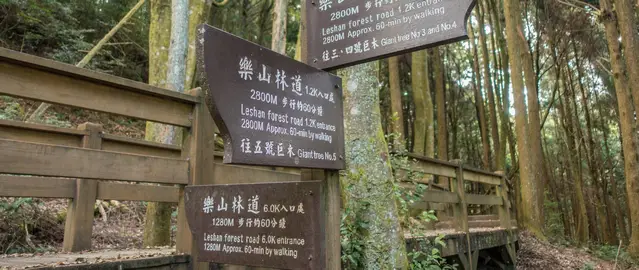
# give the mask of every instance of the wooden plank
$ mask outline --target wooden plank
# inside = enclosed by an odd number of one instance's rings
[[[0,175],[0,197],[26,197],[49,198],[73,198],[75,191],[75,180],[73,179],[52,178],[46,177],[24,177],[18,176]]]
[[[104,134],[103,137],[102,150],[114,152],[126,153],[150,156],[173,158],[181,158],[181,147],[173,145],[164,144],[148,141],[135,139],[119,136],[108,134]]]
[[[412,170],[434,175],[450,177],[455,177],[455,168],[440,164],[427,162],[425,161],[418,160],[415,162],[410,162]]]
[[[2,84],[0,94],[5,94],[11,96],[36,100],[57,104],[66,105],[95,111],[104,112],[174,125],[187,127],[191,125],[190,116],[193,104],[180,102],[166,98],[146,95],[135,91],[126,91],[108,84],[103,84],[61,75],[5,62],[0,62],[0,80]]]
[[[425,202],[446,203],[459,203],[460,201],[459,195],[455,193],[442,191],[427,190],[423,192],[422,200]]]
[[[67,213],[65,221],[65,228],[63,244],[63,251],[70,252],[74,252],[91,249],[91,241],[94,212],[94,207],[97,195],[97,183],[95,180],[83,179],[77,179],[75,182],[75,193],[67,208]],[[87,132],[82,141],[82,147],[93,149],[101,149],[101,144],[102,126],[85,122],[78,127],[79,130]]]
[[[5,62],[40,70],[68,77],[107,85],[127,91],[136,92],[149,96],[154,96],[192,104],[199,103],[199,99],[189,95],[156,87],[150,85],[119,77],[98,72],[51,60],[7,49],[0,47],[0,62]]]
[[[466,194],[466,201],[468,204],[489,205],[503,205],[503,201],[501,197],[499,196],[486,195],[470,194]]]
[[[0,139],[16,140],[20,141],[68,146],[75,147],[81,147],[82,139],[86,132],[80,130],[54,127],[50,126],[35,124],[14,121],[0,120]]]
[[[110,200],[137,201],[170,202],[171,203],[178,203],[179,188],[174,186],[159,186],[153,185],[131,184],[102,182],[98,182],[97,195],[97,199]]]
[[[476,182],[493,185],[499,185],[501,180],[500,177],[497,177],[491,174],[489,175],[481,173],[470,171],[466,171],[465,169],[464,174],[464,179],[468,181]]]
[[[0,157],[0,173],[13,174],[21,174],[81,178],[114,180],[176,184],[186,184],[188,179],[188,162],[184,160],[161,158],[102,151],[77,148],[28,143],[6,140],[0,140],[0,148],[4,152]]]

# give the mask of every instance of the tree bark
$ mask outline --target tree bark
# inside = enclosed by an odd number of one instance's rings
[[[411,74],[413,98],[415,109],[414,136],[414,141],[413,152],[422,155],[433,157],[433,140],[434,136],[433,131],[433,108],[429,85],[430,83],[428,79],[426,51],[422,50],[411,54],[412,58],[411,65]]]
[[[478,0],[479,8],[476,10],[478,15],[479,37],[479,42],[482,53],[482,58],[484,82],[484,89],[486,90],[487,94],[489,110],[490,126],[493,150],[495,157],[494,161],[490,163],[491,166],[486,168],[492,169],[496,169],[497,166],[496,161],[500,159],[499,155],[500,143],[496,111],[496,107],[490,69],[490,56],[488,52],[484,23],[485,18],[484,14],[485,7],[483,2],[488,0]]]
[[[392,123],[393,131],[397,136],[394,146],[398,145],[402,146],[406,146],[406,143],[404,131],[404,124],[402,102],[402,96],[400,84],[399,71],[399,60],[397,56],[388,58],[389,72],[389,80],[391,101]]]
[[[507,39],[510,62],[515,110],[515,127],[517,135],[517,147],[519,154],[519,166],[522,214],[523,220],[520,221],[526,229],[538,237],[543,239],[543,217],[538,214],[543,212],[539,209],[538,200],[538,192],[544,192],[539,190],[539,186],[531,170],[530,150],[527,113],[524,94],[524,84],[522,66],[522,59],[528,52],[522,49],[524,48],[519,33],[522,24],[519,4],[519,0],[505,0],[504,5],[504,9],[506,20]]]
[[[275,5],[273,11],[272,36],[271,49],[281,54],[286,54],[286,43],[287,21],[287,14],[288,0],[275,0]]]
[[[363,251],[363,269],[407,269],[408,265],[405,244],[397,207],[393,194],[394,186],[387,145],[382,131],[379,104],[379,83],[376,77],[379,67],[377,62],[371,62],[337,71],[343,79],[344,110],[347,176],[343,178],[346,207],[360,214],[367,223],[362,241],[368,243]]]
[[[475,106],[479,123],[483,154],[482,155],[482,166],[485,170],[490,168],[490,145],[484,105],[483,96],[481,89],[481,78],[478,53],[475,41],[474,30],[469,19],[468,26],[468,30],[469,40],[473,57],[473,79],[474,77],[473,87],[475,102]]]
[[[637,143],[634,131],[635,124],[633,118],[635,113],[630,102],[633,99],[628,91],[628,81],[624,74],[625,69],[620,50],[618,38],[619,34],[616,24],[617,20],[611,4],[609,0],[601,0],[602,18],[606,31],[606,35],[615,84],[619,113],[624,161],[624,172],[626,179],[627,200],[629,208],[632,233],[628,249],[628,252],[635,257],[639,257],[639,223],[639,169],[637,159]],[[625,16],[626,21],[619,21],[620,27],[634,29],[634,25],[628,25],[628,15],[623,11],[618,15]],[[625,47],[626,53],[632,50],[633,42],[634,38],[629,38],[624,35]],[[634,80],[630,80],[634,87],[639,87]],[[630,32],[630,36],[635,35],[634,30],[623,32]],[[623,5],[617,7],[616,11],[619,12],[619,7],[623,8]],[[638,62],[632,62],[631,65],[636,65]],[[622,3],[625,1],[617,1],[617,3]]]
[[[188,7],[188,0],[173,0],[171,6],[167,5],[166,1],[151,1],[151,22],[149,44],[149,54],[153,61],[150,60],[149,73],[154,75],[154,82],[174,91],[184,92],[186,69],[186,62],[189,26]],[[145,227],[143,241],[143,246],[162,246],[170,244],[171,204],[165,203],[149,202],[147,206]],[[172,126],[147,122],[147,130],[146,139],[167,144],[177,144],[180,140],[180,128]],[[165,40],[171,42],[166,46]]]
[[[206,1],[191,0],[189,3],[189,11],[191,15],[189,16],[188,43],[188,48],[186,64],[186,74],[185,89],[189,89],[194,88],[196,77],[196,64],[197,58],[196,58],[197,26],[205,22],[210,12],[210,5],[208,5]]]

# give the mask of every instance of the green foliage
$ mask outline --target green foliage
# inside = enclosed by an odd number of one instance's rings
[[[24,116],[24,110],[22,106],[17,102],[13,98],[5,96],[0,96],[0,120],[22,120]]]
[[[581,270],[595,270],[595,266],[590,262],[586,262],[588,263],[585,263],[583,267],[582,266]]]
[[[619,251],[619,246],[613,245],[601,245],[592,247],[590,252],[597,257],[607,261],[613,261],[617,260],[620,265],[631,266],[639,266],[639,262],[630,256],[627,252],[623,246]]]

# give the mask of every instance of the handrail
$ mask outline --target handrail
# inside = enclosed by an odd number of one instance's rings
[[[19,52],[0,47],[0,62],[6,62],[37,69],[48,72],[75,78],[82,80],[89,81],[118,88],[124,91],[131,91],[143,94],[145,95],[171,99],[189,104],[195,104],[200,102],[199,98],[185,94],[160,88],[139,82],[78,67],[64,63]]]

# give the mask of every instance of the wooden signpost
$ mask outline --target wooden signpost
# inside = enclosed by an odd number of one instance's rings
[[[341,79],[329,73],[317,69],[207,25],[201,25],[199,29],[199,66],[204,72],[206,101],[225,141],[224,163],[308,168],[344,169],[344,142]]]
[[[323,269],[323,254],[320,244],[323,240],[323,233],[320,229],[323,222],[320,210],[320,192],[321,182],[317,181],[300,182],[224,185],[198,186],[185,187],[186,208],[190,210],[188,216],[191,231],[200,250],[198,259],[201,261],[286,269]]]
[[[187,219],[196,244],[197,261],[289,269],[338,269],[340,265],[340,189],[338,171],[345,168],[344,130],[341,79],[322,70],[348,66],[388,56],[452,42],[466,38],[466,21],[476,0],[417,0],[413,1],[383,0],[303,0],[302,55],[307,65],[207,25],[198,26],[198,69],[201,73],[206,102],[224,140],[224,163],[320,169],[302,171],[301,182],[190,186],[185,189]],[[255,182],[250,179],[235,179],[229,182]]]
[[[250,184],[215,185],[194,185],[185,188],[186,217],[195,243],[196,261],[286,269],[334,269],[339,267],[340,255],[339,233],[340,209],[338,170],[345,168],[344,130],[341,79],[329,73],[297,61],[207,25],[199,25],[198,30],[198,67],[207,106],[224,140],[224,162],[234,164],[307,168],[300,174],[300,181],[257,184],[261,180],[238,176],[225,182]]]
[[[467,38],[466,22],[477,0],[416,0],[412,1],[384,0],[306,0],[307,32],[307,63],[321,69],[334,69],[399,54],[458,41]]]

